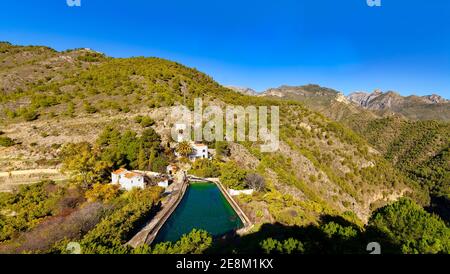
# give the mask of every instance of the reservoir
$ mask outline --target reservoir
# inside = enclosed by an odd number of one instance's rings
[[[174,242],[180,239],[182,235],[190,232],[194,229],[202,229],[208,232],[213,236],[219,236],[243,227],[243,223],[232,207],[216,185],[213,183],[193,182],[188,188],[182,200],[176,209],[161,228],[154,242],[156,243],[169,241]]]

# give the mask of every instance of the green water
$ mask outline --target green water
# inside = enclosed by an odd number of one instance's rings
[[[239,217],[215,184],[211,183],[192,183],[188,188],[182,200],[176,209],[160,230],[155,240],[156,243],[161,242],[170,241],[174,242],[180,239],[182,235],[191,232],[194,228],[206,230],[213,236],[219,236],[231,231],[244,227]]]

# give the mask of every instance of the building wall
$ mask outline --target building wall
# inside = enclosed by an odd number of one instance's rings
[[[204,146],[205,147],[195,147],[195,146],[193,147],[194,153],[192,154],[193,158],[208,158],[208,147]]]
[[[168,180],[160,182],[158,184],[159,187],[167,188],[169,185],[169,184]]]
[[[114,185],[115,184],[119,183],[119,175],[112,173],[112,174],[111,178],[112,177],[111,181]]]
[[[117,174],[112,174],[112,183],[115,184],[119,183],[121,187],[122,188],[126,190],[130,190],[135,187],[143,189],[145,186],[144,178],[140,176],[137,176],[130,179],[125,177],[125,174],[115,175]]]

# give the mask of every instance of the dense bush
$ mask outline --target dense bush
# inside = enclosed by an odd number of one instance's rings
[[[164,165],[166,163],[164,154],[160,145],[161,141],[160,136],[156,133],[154,129],[150,128],[145,129],[139,137],[137,133],[128,130],[123,133],[116,129],[108,126],[99,137],[96,143],[99,147],[101,151],[101,156],[102,160],[113,163],[115,167],[123,166],[132,169],[136,169],[155,170],[160,169],[161,161]]]
[[[192,164],[192,168],[189,172],[194,175],[199,177],[208,178],[218,177],[220,174],[220,167],[218,163],[214,161],[207,159],[198,159]]]
[[[155,122],[151,117],[145,116],[138,116],[135,118],[135,122],[139,124],[144,128],[146,128],[154,125],[155,123]]]
[[[215,144],[216,156],[220,158],[221,157],[226,156],[224,157],[230,156],[230,150],[228,146],[228,142],[221,141],[223,142],[217,141],[219,142],[215,142]]]
[[[304,252],[304,248],[303,244],[299,240],[292,238],[283,241],[279,241],[271,238],[268,238],[261,243],[261,247],[266,254],[271,254],[275,253],[282,254],[303,254]]]
[[[92,189],[87,190],[85,194],[86,199],[91,202],[99,201],[103,201],[107,202],[117,198],[120,192],[119,188],[120,186],[116,184],[103,184],[97,183],[92,186]]]
[[[110,178],[110,172],[113,168],[113,163],[101,159],[101,155],[99,151],[92,148],[92,146],[88,143],[80,143],[76,144],[68,144],[64,146],[60,153],[60,156],[63,162],[63,169],[61,170],[71,172],[72,180],[81,184],[86,188],[95,183],[102,183],[109,182]]]
[[[22,186],[17,193],[7,194],[0,196],[0,208],[2,219],[0,222],[0,242],[11,239],[18,234],[17,233],[26,231],[32,228],[40,222],[46,217],[55,215],[59,212],[58,203],[62,198],[65,192],[65,190],[54,183],[50,181],[47,181],[27,186]]]
[[[212,238],[206,231],[195,229],[189,233],[182,236],[180,240],[174,243],[169,242],[159,243],[152,247],[145,245],[137,248],[132,252],[135,254],[202,254],[211,246],[212,242]]]
[[[157,204],[163,189],[157,187],[141,190],[134,190],[128,194],[128,201],[124,206],[105,218],[92,230],[85,236],[81,242],[84,254],[103,254],[124,253],[129,252],[129,248],[125,247],[124,243],[136,232],[136,228],[143,224]]]
[[[19,112],[19,114],[24,120],[29,122],[38,119],[39,115],[40,114],[36,111],[32,109],[21,109]]]
[[[450,254],[450,229],[441,219],[434,215],[429,214],[422,208],[409,199],[401,199],[400,201],[377,210],[372,216],[369,222],[369,227],[374,228],[384,233],[389,240],[400,246],[402,252],[412,254],[441,253]]]
[[[223,184],[229,188],[238,190],[242,190],[246,188],[247,185],[245,180],[247,172],[244,170],[238,167],[238,166],[235,162],[231,161],[221,165],[221,172],[220,179]]]

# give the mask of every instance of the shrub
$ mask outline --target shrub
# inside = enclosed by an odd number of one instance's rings
[[[206,231],[194,229],[188,234],[183,235],[181,239],[175,243],[168,242],[160,243],[151,248],[147,245],[141,246],[135,249],[133,253],[138,254],[201,254],[211,246],[212,242],[212,237]]]
[[[93,107],[90,103],[86,102],[84,104],[84,111],[85,109],[86,113],[91,114],[96,113],[98,111],[94,106]]]
[[[114,199],[118,196],[119,192],[119,185],[111,184],[105,184],[97,183],[93,185],[92,189],[86,191],[85,196],[88,201],[92,202],[99,201],[103,201],[108,202]]]
[[[256,191],[260,192],[264,190],[266,187],[266,183],[264,177],[258,174],[251,173],[246,175],[245,180],[248,187],[255,190]]]
[[[281,242],[272,238],[268,238],[260,243],[261,248],[263,249],[264,253],[269,254],[277,253],[280,254],[303,254],[305,250],[304,249],[303,243],[296,239],[292,238],[290,238]]]
[[[201,177],[207,178],[218,177],[220,174],[220,169],[217,163],[211,160],[205,159],[197,159],[192,165],[192,170],[191,168],[190,173],[196,176]]]
[[[144,128],[146,128],[154,125],[155,123],[155,121],[151,118],[147,116],[144,117],[143,116],[140,122],[140,125]]]
[[[219,141],[215,143],[216,154],[218,157],[223,156],[230,156],[230,150],[228,146],[228,143],[223,141],[221,142],[220,143]]]
[[[246,175],[246,171],[239,168],[235,162],[231,161],[226,163],[221,166],[221,174],[220,179],[223,184],[229,188],[240,190],[245,189],[246,185],[246,180],[245,182]]]
[[[15,145],[14,139],[13,141],[11,138],[4,136],[0,136],[0,146],[7,147],[9,147]]]
[[[39,115],[39,113],[33,110],[29,109],[30,110],[24,110],[21,114],[21,115],[24,119],[24,120],[29,122],[38,119]]]

